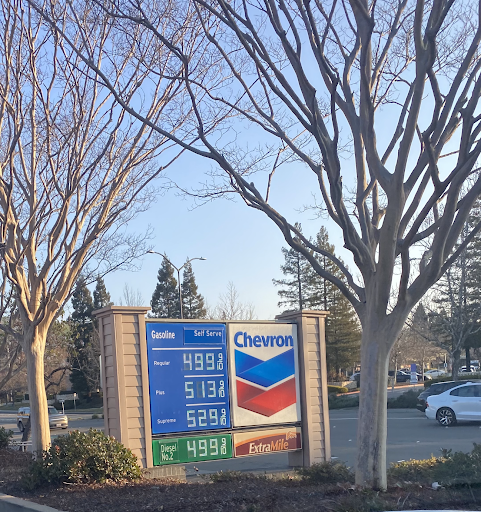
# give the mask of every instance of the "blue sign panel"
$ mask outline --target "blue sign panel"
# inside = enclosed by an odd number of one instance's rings
[[[153,434],[161,434],[230,428],[229,394],[228,386],[225,325],[216,324],[146,323],[152,431]]]

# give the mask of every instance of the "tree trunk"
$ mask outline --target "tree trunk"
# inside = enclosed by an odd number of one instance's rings
[[[466,347],[465,351],[466,355],[466,370],[469,371],[471,367],[471,366],[470,347]]]
[[[387,488],[386,467],[387,412],[387,382],[390,350],[397,336],[389,336],[393,340],[388,339],[387,333],[379,324],[373,328],[363,327],[361,350],[361,381],[359,415],[358,422],[357,445],[356,485],[382,490]]]
[[[34,454],[39,454],[50,446],[51,442],[49,426],[48,407],[44,379],[44,364],[45,336],[38,329],[24,330],[24,350],[26,355],[27,365],[27,376],[30,406],[31,436],[32,434],[32,449]]]
[[[458,374],[460,365],[460,361],[461,349],[457,348],[459,349],[454,350],[452,354],[452,378],[454,381],[458,380]]]

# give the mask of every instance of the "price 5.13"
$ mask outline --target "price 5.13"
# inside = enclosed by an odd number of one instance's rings
[[[185,381],[185,395],[186,399],[193,399],[198,398],[202,399],[209,398],[225,398],[225,384],[223,379],[218,381],[214,380],[198,380],[196,381]]]

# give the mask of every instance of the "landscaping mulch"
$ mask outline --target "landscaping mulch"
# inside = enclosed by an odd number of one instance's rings
[[[225,474],[223,478],[210,478],[192,483],[183,483],[171,480],[139,480],[134,482],[112,483],[89,485],[66,485],[40,489],[35,492],[24,492],[20,480],[29,462],[29,454],[0,449],[0,491],[9,494],[68,512],[132,512],[147,511],[178,512],[212,512],[223,511],[246,512],[300,512],[304,511],[361,512],[388,510],[428,509],[481,510],[481,486],[461,487],[435,490],[412,483],[398,483],[385,492],[357,489],[349,483],[339,484],[308,485],[296,477],[288,476],[269,477],[256,475]]]

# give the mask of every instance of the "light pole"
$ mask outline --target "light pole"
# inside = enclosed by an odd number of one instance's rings
[[[181,288],[180,275],[180,271],[189,263],[194,260],[199,260],[204,261],[207,259],[202,257],[191,258],[184,263],[181,267],[177,267],[163,254],[152,250],[148,250],[147,253],[152,254],[156,254],[161,256],[177,271],[178,277],[178,287],[180,307],[180,311],[181,319],[183,319],[182,292]]]

